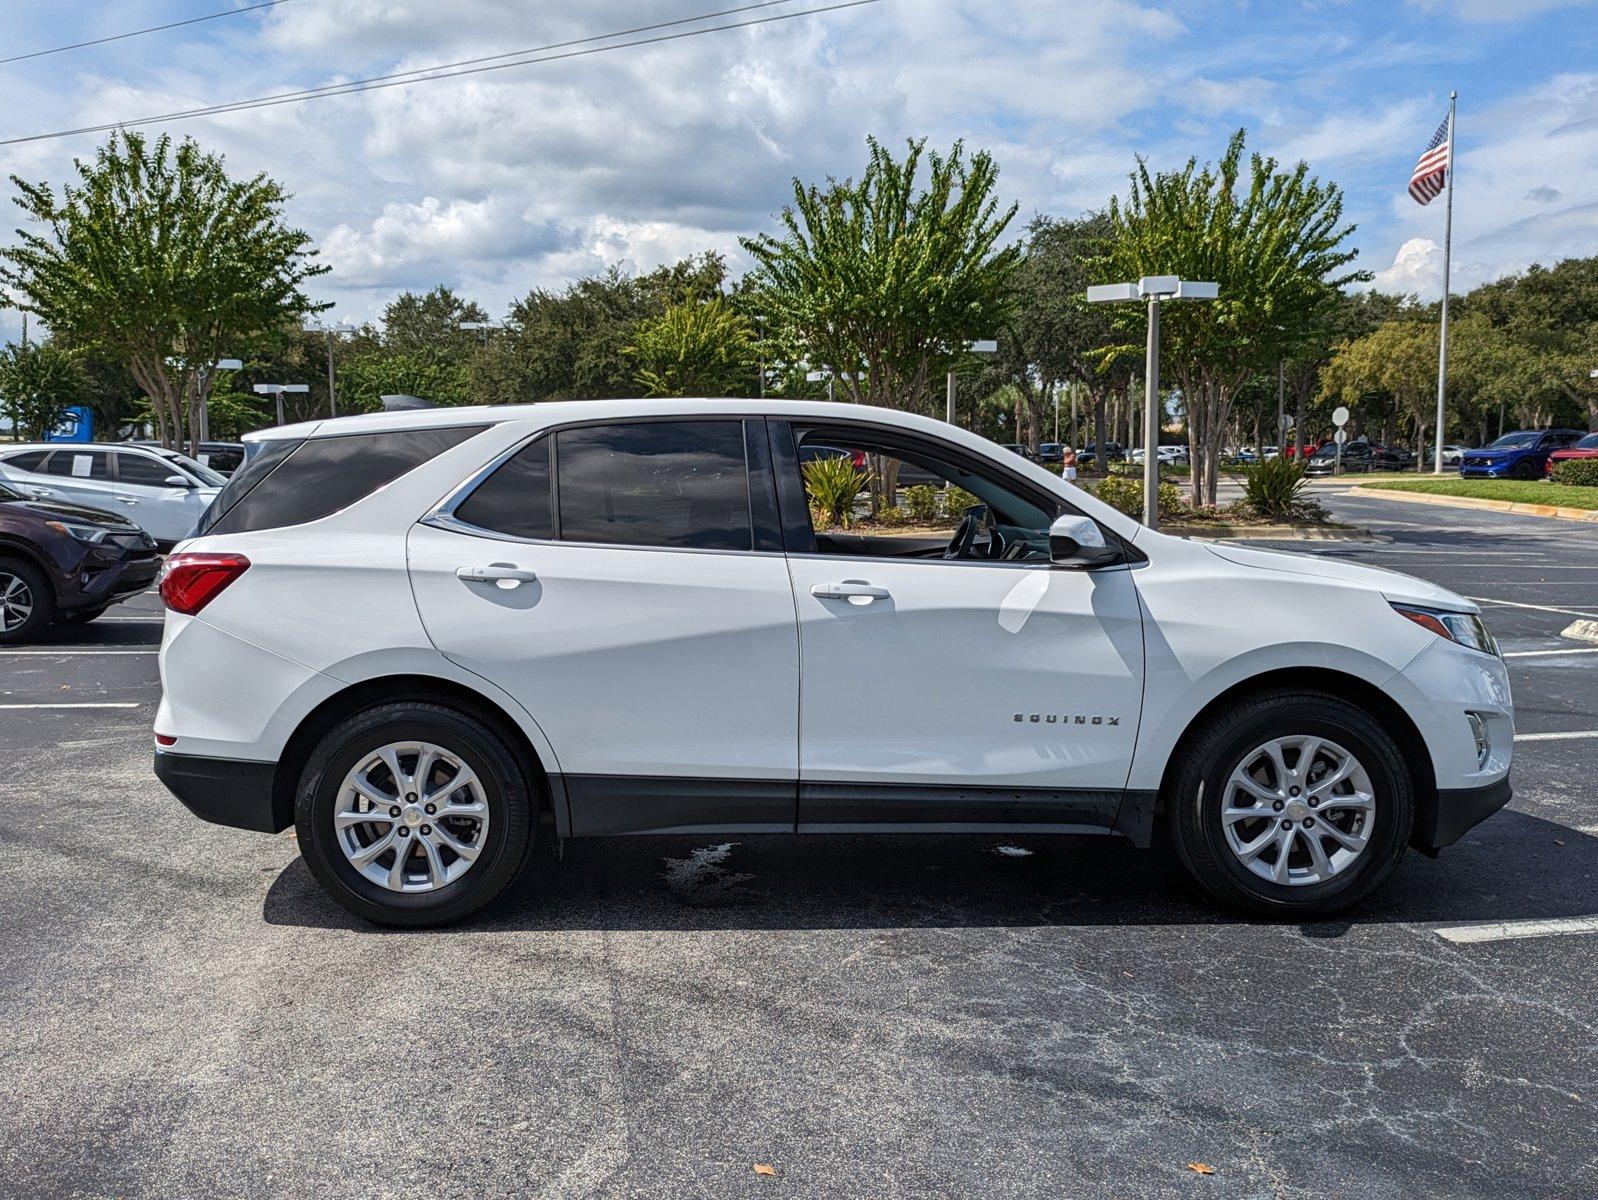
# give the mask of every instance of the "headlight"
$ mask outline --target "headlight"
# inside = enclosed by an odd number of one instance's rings
[[[101,544],[112,531],[101,527],[51,520],[45,522],[46,526],[60,533],[64,533],[80,541],[91,544]]]
[[[1478,615],[1396,604],[1392,608],[1402,616],[1438,635],[1479,652],[1495,655],[1499,653],[1497,645]]]

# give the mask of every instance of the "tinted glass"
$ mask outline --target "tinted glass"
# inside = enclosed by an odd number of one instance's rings
[[[1598,433],[1592,433],[1584,437],[1579,441],[1575,443],[1575,448],[1586,450],[1598,450]]]
[[[518,537],[553,538],[551,507],[550,438],[540,438],[506,461],[454,511],[457,519],[479,528]]]
[[[1535,446],[1541,435],[1536,431],[1520,431],[1502,436],[1490,444],[1489,448],[1506,448]]]
[[[84,452],[63,450],[54,452],[44,466],[44,473],[57,476],[105,480],[109,480],[108,456],[103,452]]]
[[[277,452],[275,442],[261,451],[230,480],[202,521],[200,532],[223,534],[282,527],[312,521],[335,513],[486,428],[482,425],[314,438],[291,444],[287,452]]]
[[[163,449],[157,452],[165,458],[181,466],[184,472],[195,478],[203,485],[219,487],[225,485],[226,477],[193,458],[175,451]]]
[[[117,459],[118,482],[135,485],[158,487],[167,486],[165,481],[170,477],[184,474],[177,466],[155,457],[131,453],[118,453]]]
[[[215,523],[230,510],[301,444],[300,440],[275,439],[252,444],[257,448],[245,466],[234,474],[203,515],[197,525],[196,536],[210,532]]]
[[[662,421],[562,430],[556,440],[560,535],[563,540],[613,544],[706,549],[751,549],[752,541],[747,468],[742,422],[734,421]]]
[[[15,491],[4,484],[0,482],[0,502],[7,502],[23,500],[26,498],[19,492]]]
[[[9,456],[3,460],[3,465],[19,470],[31,472],[37,471],[49,452],[45,451],[31,451]]]

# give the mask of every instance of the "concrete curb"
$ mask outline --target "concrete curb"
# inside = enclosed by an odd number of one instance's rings
[[[1244,526],[1205,523],[1188,525],[1174,523],[1170,525],[1162,525],[1162,532],[1200,540],[1284,540],[1373,542],[1389,540],[1374,535],[1366,528],[1329,528],[1311,525],[1278,525]]]
[[[1548,518],[1598,523],[1598,510],[1594,510],[1472,497],[1454,496],[1405,491],[1379,487],[1358,486],[1353,490],[1358,494],[1400,501],[1502,512]]]

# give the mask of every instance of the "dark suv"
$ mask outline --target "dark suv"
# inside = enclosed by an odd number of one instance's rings
[[[147,589],[160,565],[154,541],[134,523],[114,513],[55,501],[33,499],[0,481],[0,643],[18,642],[34,635],[58,618],[81,623],[92,620],[118,601]]]

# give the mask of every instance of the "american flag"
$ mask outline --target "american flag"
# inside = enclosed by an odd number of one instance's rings
[[[1445,117],[1420,157],[1409,181],[1409,193],[1416,202],[1424,206],[1437,197],[1442,191],[1450,168],[1448,138],[1450,118]]]

